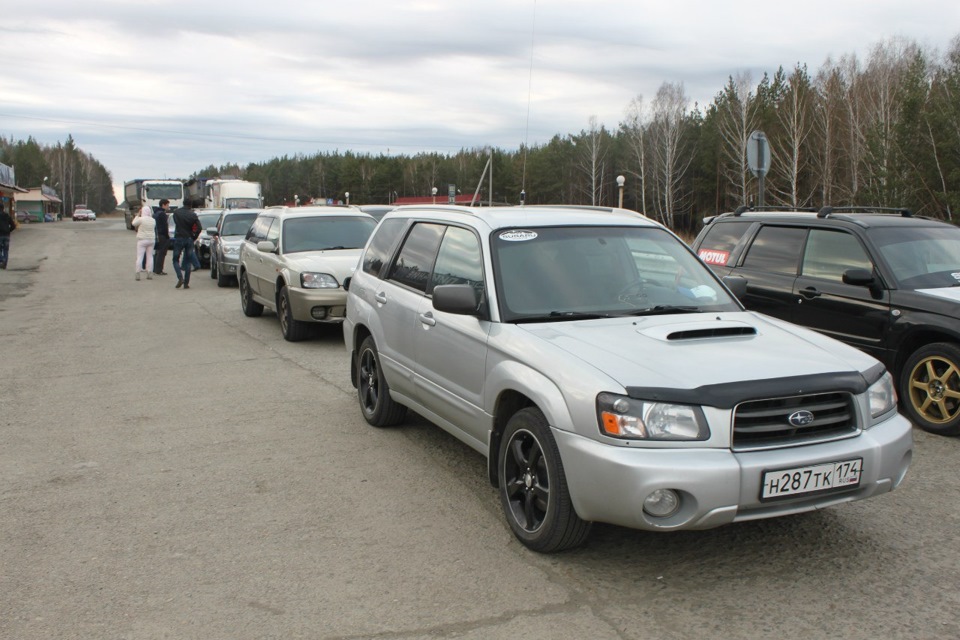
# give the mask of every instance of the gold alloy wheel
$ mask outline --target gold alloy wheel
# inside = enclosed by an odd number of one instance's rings
[[[934,355],[921,359],[911,371],[909,381],[909,400],[917,413],[932,424],[945,424],[957,418],[960,413],[960,372],[957,365],[942,356]]]

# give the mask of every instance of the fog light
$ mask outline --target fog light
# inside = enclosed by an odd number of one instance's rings
[[[643,506],[643,510],[648,514],[655,517],[664,518],[673,515],[679,509],[680,503],[680,498],[676,491],[669,489],[658,489],[647,496],[644,501]]]
[[[327,307],[318,306],[311,309],[311,314],[314,319],[321,320],[327,318]]]

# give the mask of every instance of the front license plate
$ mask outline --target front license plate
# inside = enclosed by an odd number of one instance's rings
[[[859,486],[862,468],[862,458],[766,472],[763,477],[761,500],[765,500],[836,489]]]

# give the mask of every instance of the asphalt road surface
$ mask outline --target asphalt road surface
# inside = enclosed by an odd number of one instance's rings
[[[481,456],[417,418],[398,428],[375,430],[362,421],[348,375],[348,360],[339,328],[321,331],[307,343],[285,343],[273,313],[254,319],[242,316],[237,288],[219,289],[206,270],[196,273],[190,290],[176,290],[174,275],[134,281],[135,238],[118,217],[95,221],[25,225],[13,234],[9,269],[0,274],[0,636],[10,640],[66,638],[179,639],[314,638],[621,639],[760,638],[797,639],[958,638],[960,601],[960,440],[917,433],[913,466],[902,488],[891,494],[810,514],[698,532],[653,534],[597,524],[586,548],[551,556],[536,555],[516,542],[505,523]]]

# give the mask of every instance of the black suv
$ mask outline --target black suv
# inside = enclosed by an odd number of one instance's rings
[[[719,276],[742,276],[748,283],[741,301],[747,308],[819,331],[863,350],[882,361],[895,376],[902,406],[914,424],[929,432],[945,435],[960,435],[960,228],[942,221],[914,216],[907,210],[826,207],[818,211],[740,209],[704,220],[704,227],[692,245],[699,255]]]

